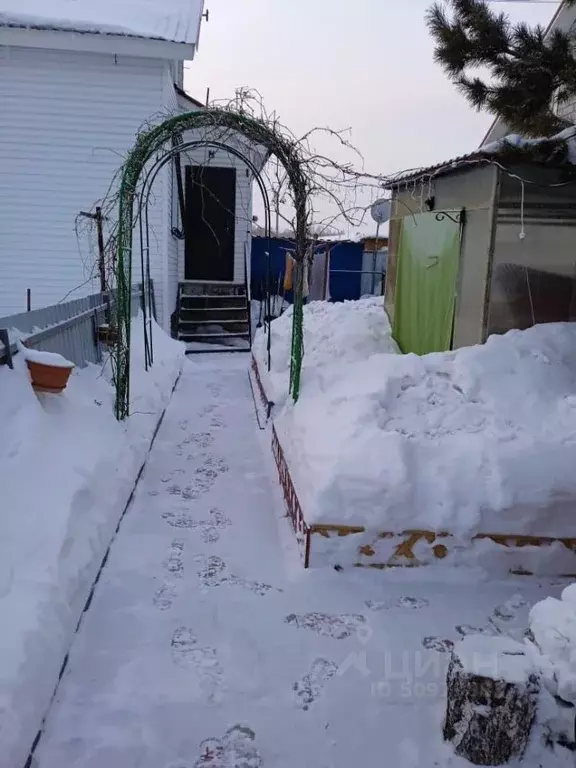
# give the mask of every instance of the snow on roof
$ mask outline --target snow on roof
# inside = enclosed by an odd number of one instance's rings
[[[510,134],[498,140],[485,145],[469,154],[459,156],[442,163],[414,169],[398,174],[384,185],[386,189],[392,189],[408,182],[420,180],[425,176],[432,178],[448,174],[466,167],[473,167],[491,160],[504,159],[555,165],[569,164],[576,165],[576,133],[573,124],[555,136],[530,139],[516,134]]]
[[[38,29],[147,38],[189,44],[197,43],[204,0],[98,0],[49,0],[0,0],[0,26],[5,26]]]

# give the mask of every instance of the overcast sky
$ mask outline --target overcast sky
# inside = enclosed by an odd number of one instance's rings
[[[209,23],[203,23],[199,52],[186,71],[186,89],[202,101],[209,85],[212,99],[232,98],[237,87],[246,86],[257,89],[263,95],[268,111],[276,110],[282,122],[298,135],[315,126],[328,126],[335,129],[352,128],[351,139],[365,157],[365,166],[370,172],[388,174],[407,168],[439,162],[475,149],[492,121],[489,116],[472,111],[433,60],[433,46],[423,19],[429,0],[205,0],[210,13]],[[494,6],[508,12],[513,19],[547,24],[557,5],[547,3],[513,2]]]

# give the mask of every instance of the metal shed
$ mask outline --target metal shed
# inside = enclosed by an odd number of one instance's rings
[[[576,166],[560,161],[557,151],[544,162],[541,147],[531,155],[527,152],[479,152],[401,176],[387,186],[392,190],[392,209],[385,303],[401,350],[423,354],[485,342],[488,336],[515,328],[524,329],[538,323],[576,320]]]

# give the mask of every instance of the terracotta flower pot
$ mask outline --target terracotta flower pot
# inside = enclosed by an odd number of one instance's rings
[[[26,360],[27,365],[30,372],[33,388],[37,391],[55,393],[60,393],[65,389],[74,366],[67,367],[57,366]]]

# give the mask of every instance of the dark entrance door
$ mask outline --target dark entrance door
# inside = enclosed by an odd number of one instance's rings
[[[186,166],[186,219],[184,228],[185,232],[185,280],[234,281],[234,255],[236,207],[236,169],[202,166]]]

